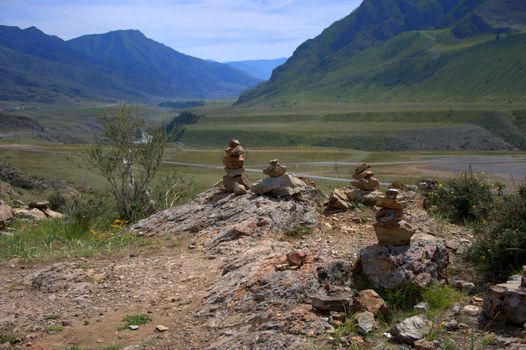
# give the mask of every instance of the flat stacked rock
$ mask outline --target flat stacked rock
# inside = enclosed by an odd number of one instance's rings
[[[269,176],[268,178],[258,181],[251,187],[251,191],[259,195],[269,195],[277,197],[290,197],[306,191],[309,186],[301,179],[293,175],[286,172],[286,167],[279,164],[279,160],[275,159],[269,162],[269,166],[263,170],[263,173]]]
[[[229,145],[225,150],[225,155],[223,159],[224,168],[227,175],[223,177],[223,185],[226,191],[231,193],[242,194],[246,193],[251,186],[250,182],[244,173],[244,150],[239,141],[235,139],[230,141]]]
[[[351,184],[354,187],[360,190],[369,191],[373,191],[379,188],[379,183],[378,179],[374,177],[375,173],[369,170],[371,166],[366,163],[361,163],[355,170],[352,176],[352,178],[356,180],[351,182]]]
[[[379,200],[376,205],[381,208],[376,214],[376,223],[373,225],[380,245],[392,246],[403,245],[409,245],[411,237],[414,233],[414,231],[408,223],[404,220],[404,213],[403,211],[404,205],[397,200],[399,190],[395,189],[390,189],[385,192],[385,197]]]
[[[269,166],[263,170],[263,173],[268,176],[273,177],[278,177],[284,175],[286,172],[286,167],[281,165],[277,159],[272,159],[274,160],[269,161]]]
[[[521,275],[512,276],[508,282],[495,285],[489,288],[484,301],[484,312],[488,319],[500,321],[507,321],[519,325],[526,323],[526,267],[524,267]]]

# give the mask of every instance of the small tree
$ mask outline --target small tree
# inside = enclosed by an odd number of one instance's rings
[[[114,198],[116,207],[121,219],[132,221],[139,219],[154,211],[154,205],[149,193],[149,187],[161,163],[168,139],[165,129],[161,127],[145,130],[144,121],[139,118],[137,107],[119,106],[115,116],[110,117],[106,110],[102,119],[103,134],[86,153],[88,164],[108,181]]]

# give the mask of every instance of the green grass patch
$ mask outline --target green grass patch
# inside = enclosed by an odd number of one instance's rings
[[[0,236],[0,260],[8,260],[12,258],[21,258],[28,261],[94,256],[114,252],[129,246],[141,246],[152,244],[152,241],[125,232],[120,229],[95,230],[87,231],[74,224],[59,220],[45,220],[35,223],[16,222],[13,226],[13,236]]]
[[[104,346],[106,347],[101,348],[101,350],[119,350],[120,348],[121,347],[115,344],[111,344],[113,345]]]
[[[0,344],[3,344],[8,343],[13,344],[17,342],[17,338],[15,334],[11,332],[7,332],[9,333],[0,333]]]
[[[46,329],[47,332],[60,332],[64,330],[64,327],[59,325],[49,325],[51,326],[47,326]]]
[[[314,229],[311,227],[303,226],[299,226],[301,227],[297,227],[285,230],[283,233],[284,236],[290,238],[301,238],[304,236],[312,233]]]
[[[124,324],[122,328],[123,329],[125,329],[129,327],[134,325],[138,326],[143,325],[151,321],[151,317],[145,314],[133,314],[129,315],[126,315],[123,319]]]
[[[456,302],[462,299],[464,296],[462,293],[447,285],[435,285],[431,287],[424,290],[421,294],[423,301],[429,303],[430,309],[427,316],[433,317],[444,311],[448,309]]]

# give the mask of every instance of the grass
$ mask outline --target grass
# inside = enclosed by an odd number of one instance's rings
[[[72,224],[59,220],[45,220],[35,223],[26,223],[18,222],[13,225],[14,231],[13,236],[0,236],[0,260],[8,260],[12,258],[21,258],[28,261],[41,260],[52,260],[77,257],[84,257],[111,253],[130,246],[142,246],[153,243],[152,241],[120,231],[111,230],[86,232]]]
[[[8,333],[0,333],[0,344],[4,344],[8,342],[11,344],[13,344],[17,342],[17,338],[15,334],[10,332]]]
[[[300,226],[301,227],[297,227],[290,229],[285,230],[283,233],[284,236],[290,238],[299,238],[299,239],[306,235],[310,234],[314,231],[312,227]]]
[[[151,317],[145,314],[132,314],[130,315],[126,315],[123,319],[124,324],[122,328],[123,329],[125,329],[129,327],[134,325],[138,326],[143,325],[151,321]]]
[[[115,344],[111,344],[113,345],[104,346],[106,347],[101,348],[101,350],[119,350],[120,348],[121,347]]]
[[[60,332],[64,330],[64,327],[59,325],[49,325],[51,326],[47,326],[46,329],[47,332]]]

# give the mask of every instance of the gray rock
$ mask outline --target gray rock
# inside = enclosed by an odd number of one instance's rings
[[[513,323],[523,325],[526,321],[526,288],[521,287],[521,275],[515,275],[508,282],[496,285],[489,288],[484,303],[484,312],[487,317],[493,320],[510,321]]]
[[[417,341],[425,338],[430,331],[429,321],[425,317],[421,316],[413,316],[397,324],[392,328],[390,332],[395,340],[402,343],[412,344]]]
[[[390,289],[396,288],[414,283],[424,288],[435,282],[441,282],[446,280],[446,272],[449,261],[448,252],[443,241],[433,236],[426,234],[415,234],[412,238],[409,246],[397,246],[391,247],[387,246],[375,245],[367,247],[361,250],[360,257],[361,264],[363,271],[375,287]]]
[[[352,303],[353,299],[353,293],[346,291],[339,291],[330,295],[316,295],[311,298],[311,304],[313,308],[319,311],[325,311],[323,312],[331,311],[348,312],[351,308]]]
[[[328,200],[327,207],[333,209],[341,209],[345,210],[350,208],[350,204],[349,204],[347,196],[344,190],[342,189],[335,189],[330,195]]]
[[[228,229],[240,223],[248,221],[259,223],[266,222],[265,228],[281,230],[305,226],[313,226],[319,223],[319,214],[317,210],[317,205],[319,198],[319,193],[314,187],[307,187],[306,192],[300,193],[300,198],[292,198],[281,200],[266,196],[255,196],[250,194],[238,195],[230,194],[216,187],[201,194],[193,201],[180,207],[176,207],[160,212],[140,221],[131,227],[130,231],[135,234],[149,236],[171,234],[182,232],[205,232],[209,231],[216,235],[219,230]]]
[[[374,316],[375,315],[371,312],[367,311],[355,314],[356,322],[360,333],[364,334],[368,334],[376,328],[376,322]]]
[[[461,313],[466,316],[473,317],[478,317],[480,314],[482,310],[481,308],[475,305],[467,305],[462,309]]]
[[[219,234],[214,237],[211,242],[211,246],[215,246],[223,242],[235,240],[243,236],[248,236],[256,231],[256,223],[251,221],[247,221],[240,224],[235,225],[231,227],[228,227],[219,232]]]
[[[452,279],[452,284],[456,289],[463,290],[470,294],[475,292],[476,287],[474,283],[465,281],[465,280],[460,279],[456,278],[457,279]]]
[[[0,202],[0,228],[4,227],[6,225],[7,221],[13,218],[13,212],[12,208],[8,205],[2,202]]]
[[[41,220],[46,219],[46,215],[41,210],[34,208],[35,209],[14,208],[13,211],[13,216],[18,219],[28,220],[33,221],[37,221]]]
[[[446,330],[451,331],[455,331],[459,329],[459,325],[457,321],[455,319],[449,320],[451,321],[446,322],[444,326],[445,326]]]
[[[286,174],[276,177],[270,177],[259,181],[254,184],[251,189],[253,192],[259,195],[263,195],[266,194],[278,197],[283,196],[293,196],[299,193],[307,190],[307,184],[300,179],[290,174]]]

